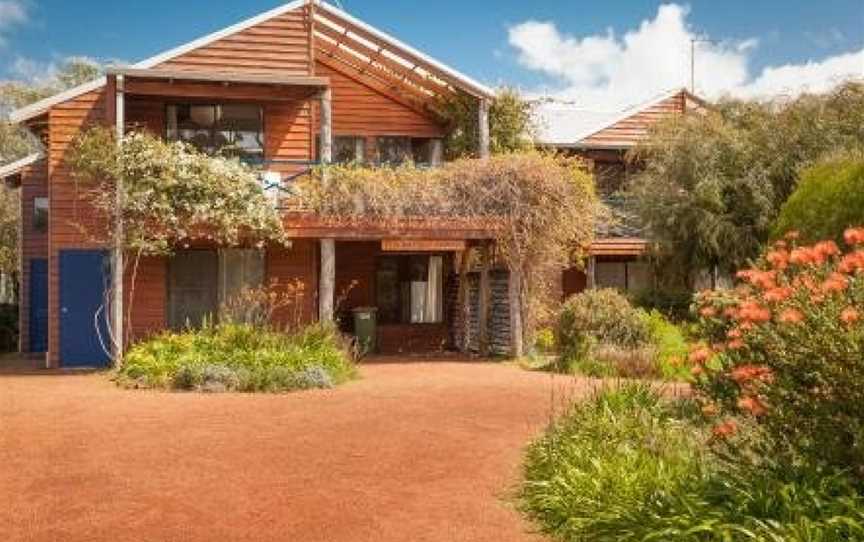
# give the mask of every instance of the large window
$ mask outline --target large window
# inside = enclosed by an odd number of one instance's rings
[[[443,255],[394,255],[381,257],[378,262],[376,281],[376,294],[379,321],[383,324],[406,324],[439,323],[443,321],[444,306],[443,299]]]
[[[430,138],[415,138],[404,136],[381,136],[376,139],[377,155],[377,161],[382,164],[400,164],[409,160],[418,165],[436,165],[440,163],[443,146],[440,139]]]
[[[209,154],[220,154],[239,157],[245,160],[255,161],[263,159],[264,150],[263,112],[261,106],[244,104],[172,104],[167,106],[166,118],[168,140],[181,140],[192,144],[200,150]]]

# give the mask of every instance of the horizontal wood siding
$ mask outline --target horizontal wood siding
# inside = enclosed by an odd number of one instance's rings
[[[310,74],[309,57],[309,31],[305,9],[298,9],[273,18],[162,63],[155,67],[161,69],[167,69],[209,71],[225,71],[237,73],[276,74],[285,76],[292,75],[306,75]]]
[[[55,106],[49,111],[48,193],[50,202],[48,254],[49,264],[49,326],[48,344],[50,365],[57,367],[59,360],[59,284],[58,263],[60,250],[76,248],[106,248],[106,243],[97,239],[96,232],[105,231],[106,222],[94,209],[90,203],[94,187],[74,178],[68,160],[68,153],[73,140],[82,130],[105,121],[106,102],[104,88],[83,95]]]
[[[684,112],[686,95],[682,92],[668,98],[651,107],[640,111],[582,140],[581,144],[588,146],[613,147],[628,147],[636,144],[647,136],[651,127],[659,121],[672,115],[682,114]]]
[[[30,302],[30,281],[31,261],[35,258],[48,258],[48,233],[39,233],[34,230],[33,221],[34,198],[48,196],[47,165],[46,161],[40,161],[25,169],[22,173],[20,208],[21,218],[21,268],[19,298],[19,327],[20,343],[22,351],[29,352],[30,339],[29,334]]]
[[[272,247],[267,250],[266,261],[266,276],[265,280],[268,285],[276,285],[277,289],[283,293],[294,292],[301,292],[294,297],[296,304],[280,309],[274,316],[276,323],[283,326],[317,321],[318,260],[318,245],[316,240],[295,240],[290,248],[278,247]]]
[[[144,339],[163,330],[167,327],[166,313],[167,301],[167,257],[141,257],[136,270],[134,254],[128,254],[124,279],[124,306],[127,313],[129,331],[133,342]],[[134,273],[134,286],[132,279]]]
[[[318,62],[316,66],[316,75],[330,77],[332,92],[333,130],[334,135],[376,136],[381,135],[405,135],[419,137],[439,137],[444,135],[444,129],[431,114],[424,114],[377,91],[344,73]],[[316,127],[319,120],[316,113]]]

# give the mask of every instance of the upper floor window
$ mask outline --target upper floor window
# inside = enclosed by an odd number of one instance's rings
[[[167,106],[166,118],[168,140],[180,140],[190,143],[203,152],[210,154],[220,154],[239,157],[245,160],[262,160],[264,155],[263,112],[261,106],[244,104],[172,104]]]
[[[441,163],[442,145],[441,139],[429,138],[421,138],[402,136],[379,136],[376,141],[378,162],[384,164],[400,164],[409,160],[418,165],[437,165]]]
[[[48,228],[49,200],[47,197],[35,197],[33,200],[33,205],[32,226],[35,233],[43,233],[47,232]]]

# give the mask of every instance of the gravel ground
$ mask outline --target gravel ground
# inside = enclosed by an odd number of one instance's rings
[[[125,541],[214,540],[345,541],[520,541],[537,539],[512,507],[510,496],[517,480],[522,448],[548,421],[553,405],[589,392],[592,382],[527,372],[510,365],[453,361],[425,362],[392,360],[360,366],[362,378],[333,390],[278,395],[198,394],[121,390],[103,374],[0,374],[0,540]]]

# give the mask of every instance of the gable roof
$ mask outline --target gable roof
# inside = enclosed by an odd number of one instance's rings
[[[679,114],[685,111],[687,102],[691,102],[702,108],[706,102],[685,89],[674,89],[654,97],[644,102],[628,107],[621,111],[609,113],[585,110],[561,104],[540,105],[535,111],[538,127],[537,144],[562,148],[626,148],[635,145],[643,134],[655,120],[649,117],[639,118],[647,113],[655,112],[657,117],[668,113],[659,109],[664,103],[680,96],[684,102]],[[603,132],[621,128],[626,123],[631,124],[629,133],[622,137],[610,138],[605,141],[600,136]],[[634,124],[636,129],[632,130]]]
[[[26,168],[36,163],[44,158],[44,155],[40,152],[36,152],[13,162],[0,166],[0,181],[4,181],[8,178],[21,173]]]
[[[492,98],[495,92],[490,88],[432,58],[340,9],[320,0],[313,0],[316,7],[315,22],[345,26],[343,33],[355,40],[371,39],[380,44],[377,52],[404,64],[406,76],[419,71],[441,79],[472,95],[483,98]],[[295,0],[220,30],[133,64],[131,69],[149,69],[184,54],[274,18],[310,4],[310,0]],[[44,114],[53,106],[100,88],[108,82],[104,76],[11,112],[9,117],[12,122],[22,122]]]

